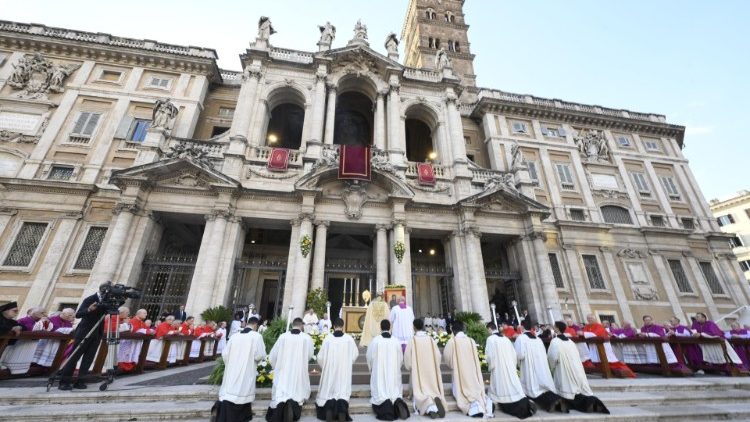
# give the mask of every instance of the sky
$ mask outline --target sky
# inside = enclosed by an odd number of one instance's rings
[[[748,46],[750,39],[750,1],[654,0],[605,1],[597,0],[467,0],[464,7],[478,85],[517,93],[666,115],[668,122],[686,126],[684,153],[707,200],[728,197],[743,189],[750,189],[750,140],[746,129],[750,124],[750,56]],[[68,28],[184,45],[208,47],[218,51],[220,68],[240,70],[239,56],[256,36],[258,17],[269,15],[277,32],[270,40],[277,47],[315,51],[319,33],[316,25],[329,21],[338,28],[334,48],[346,45],[358,18],[368,26],[371,47],[383,53],[386,35],[393,31],[400,36],[408,0],[224,0],[218,3],[193,0],[66,1],[0,0],[0,19]]]

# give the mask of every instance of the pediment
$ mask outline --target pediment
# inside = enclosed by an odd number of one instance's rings
[[[217,188],[232,189],[240,189],[240,183],[219,171],[199,164],[188,158],[171,158],[112,172],[111,183],[121,188],[127,185],[145,185],[194,190],[213,190]]]
[[[503,185],[497,185],[492,188],[471,196],[470,196],[458,202],[463,205],[473,206],[484,212],[493,212],[500,213],[504,212],[529,213],[539,213],[544,215],[543,219],[550,214],[550,209],[543,204],[522,194],[518,191],[507,187]]]
[[[369,71],[373,73],[383,75],[387,68],[404,69],[401,64],[373,50],[367,46],[361,45],[352,45],[341,48],[329,50],[323,53],[323,56],[332,59],[332,68],[333,72],[340,71],[347,73],[353,73],[359,71],[363,73]]]
[[[415,193],[410,186],[392,172],[381,170],[373,166],[372,171],[372,180],[368,182],[359,182],[355,184],[365,187],[368,195],[377,197],[410,199],[414,197]],[[351,186],[353,182],[346,182],[338,180],[338,169],[336,164],[323,165],[306,174],[295,183],[295,190],[314,190],[321,191],[325,196],[326,190],[330,193],[337,189],[343,191],[342,185]]]

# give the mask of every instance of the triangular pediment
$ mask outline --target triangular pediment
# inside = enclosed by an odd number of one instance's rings
[[[355,70],[359,69],[364,72],[368,70],[374,73],[384,74],[385,70],[389,68],[393,69],[402,70],[403,66],[399,63],[377,52],[369,47],[364,45],[357,44],[336,49],[332,49],[322,53],[324,57],[332,59],[332,68],[335,72],[336,69],[345,68],[349,70]]]
[[[145,183],[154,186],[195,190],[213,190],[217,188],[232,189],[240,189],[240,182],[210,167],[198,163],[188,158],[170,158],[113,172],[110,181],[121,189],[125,186],[135,184],[140,185]]]
[[[501,184],[498,185],[479,193],[463,199],[459,203],[463,205],[478,207],[481,211],[490,212],[503,212],[532,213],[537,213],[542,214],[545,219],[550,213],[550,209],[543,204],[522,194],[521,192]]]
[[[410,199],[414,197],[415,193],[403,180],[391,172],[372,168],[372,180],[368,182],[358,182],[358,184],[363,186],[371,184],[377,187],[377,191],[382,193],[391,198],[397,198]],[[314,190],[323,191],[325,186],[330,185],[331,182],[338,181],[338,167],[333,165],[325,166],[325,165],[317,168],[301,177],[295,184],[295,190]]]

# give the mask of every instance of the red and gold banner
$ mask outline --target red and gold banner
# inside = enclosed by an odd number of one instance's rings
[[[424,185],[434,186],[436,184],[436,180],[434,170],[432,164],[428,163],[417,163],[418,180],[419,184]]]
[[[370,181],[371,177],[370,146],[340,145],[340,151],[339,170],[338,175],[339,179],[349,179]]]
[[[268,159],[267,168],[272,171],[286,171],[288,166],[289,150],[285,148],[272,148],[271,152]]]

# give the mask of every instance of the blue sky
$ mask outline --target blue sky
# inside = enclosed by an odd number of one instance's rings
[[[687,126],[685,153],[706,198],[726,197],[741,189],[750,189],[748,174],[750,110],[750,56],[747,45],[750,40],[750,1],[634,0],[617,2],[596,0],[551,1],[466,0],[465,10],[472,52],[476,55],[475,68],[480,86],[630,110],[665,114],[669,122]],[[407,4],[407,0],[266,0],[213,2],[176,0],[112,2],[73,0],[69,1],[0,0],[0,19],[43,24],[186,45],[210,47],[218,50],[220,67],[239,70],[238,56],[255,36],[258,16],[270,16],[278,33],[271,38],[274,46],[315,51],[318,34],[317,25],[329,20],[339,29],[334,46],[344,46],[358,17],[368,26],[371,45],[382,52],[386,35],[392,31],[400,35]]]

